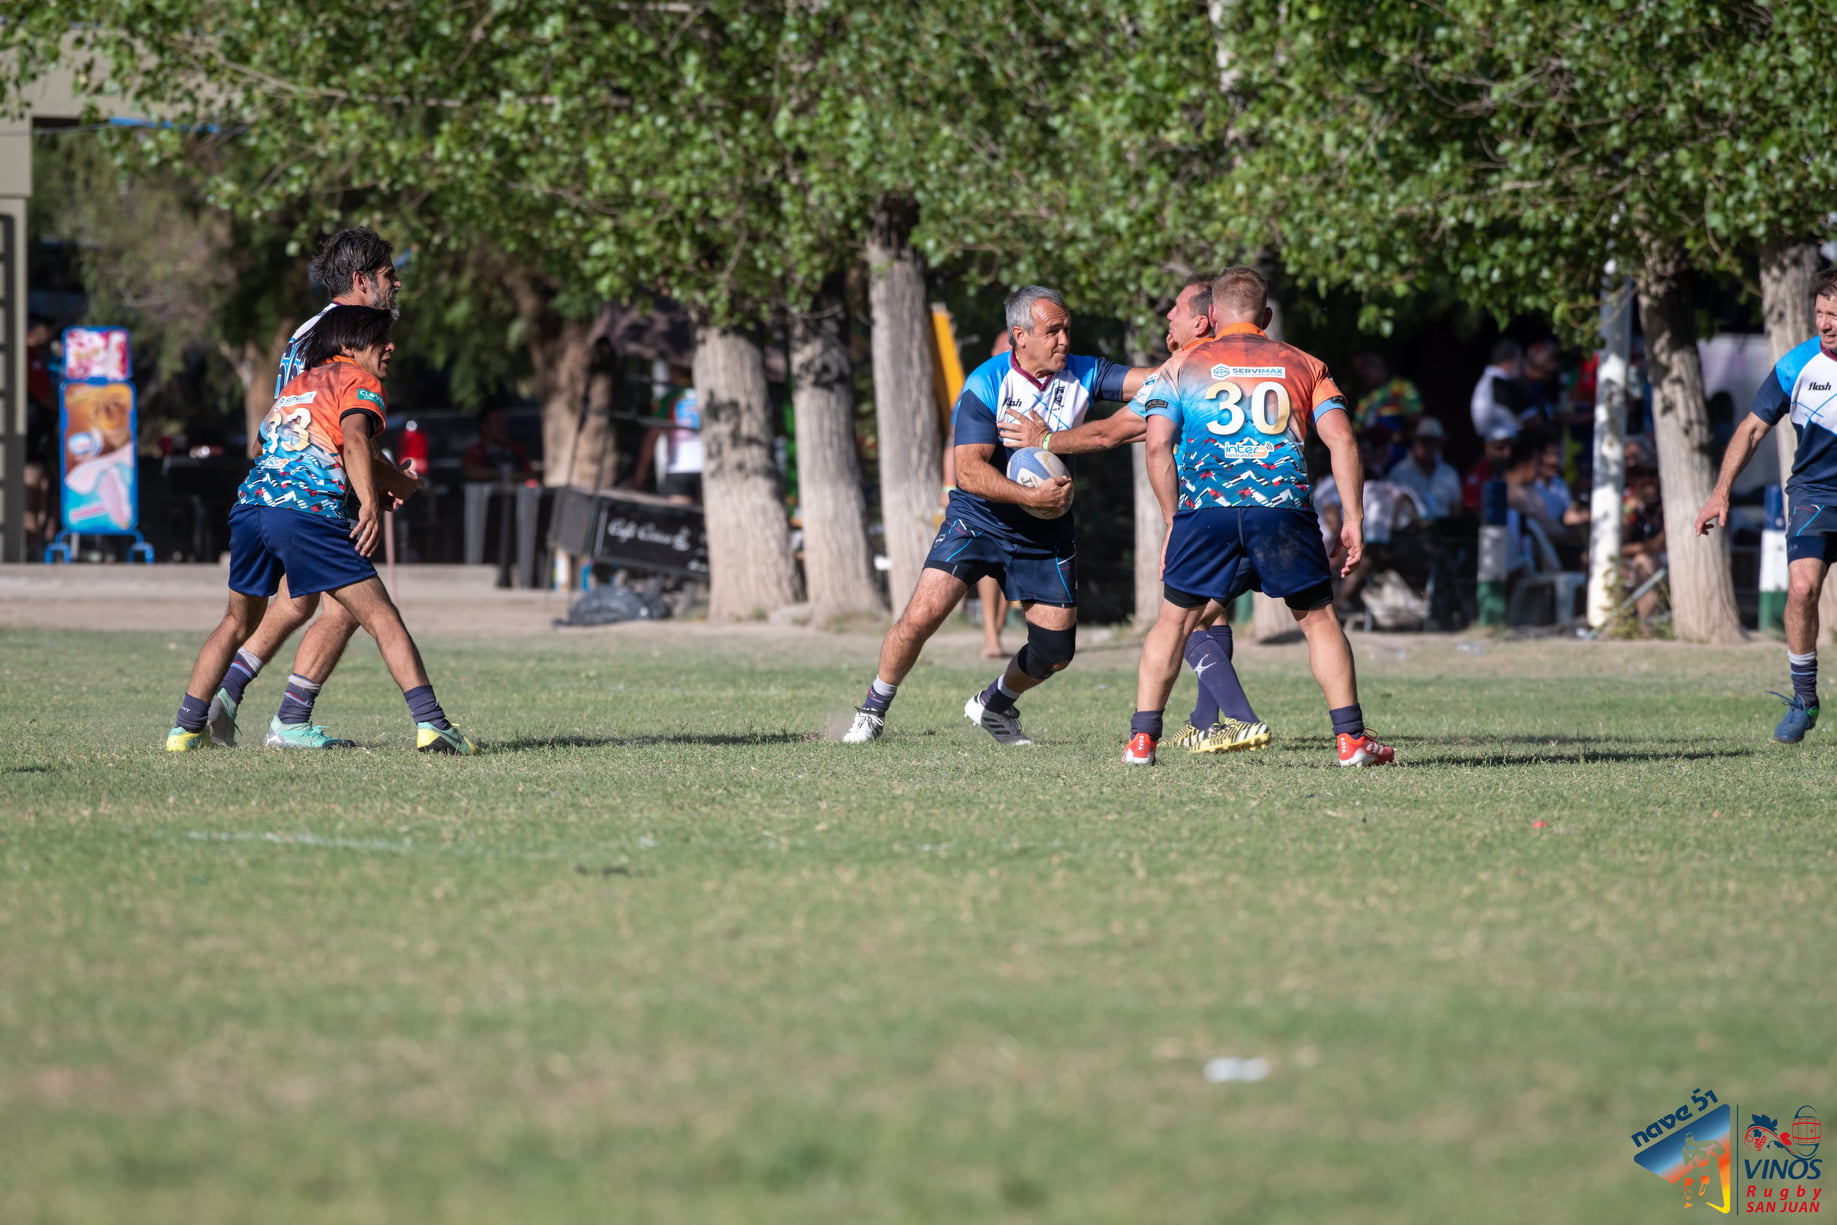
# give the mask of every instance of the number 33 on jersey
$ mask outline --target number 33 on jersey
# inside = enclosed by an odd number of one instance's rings
[[[1294,508],[1308,507],[1310,489],[1302,450],[1319,413],[1345,409],[1342,395],[1319,360],[1294,347],[1272,339],[1250,324],[1231,324],[1217,336],[1179,350],[1143,386],[1129,407],[1140,416],[1167,416],[1175,426],[1181,508],[1260,506]]]

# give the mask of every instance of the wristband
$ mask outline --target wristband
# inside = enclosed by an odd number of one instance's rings
[[[1052,432],[1048,431],[1042,440],[1041,449],[1050,453],[1050,444]]]
[[[953,484],[947,484],[942,487],[943,491],[947,493],[957,491],[958,486]]]

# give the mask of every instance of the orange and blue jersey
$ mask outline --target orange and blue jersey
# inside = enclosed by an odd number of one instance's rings
[[[1304,456],[1305,443],[1321,413],[1346,410],[1342,394],[1318,359],[1245,323],[1227,325],[1218,336],[1181,348],[1143,385],[1128,407],[1140,416],[1164,416],[1174,423],[1180,508],[1233,507],[1308,508],[1310,488]]]
[[[381,383],[343,355],[295,377],[284,387],[258,428],[263,452],[238,490],[238,503],[290,509],[336,519],[346,518],[345,503],[349,488],[341,456],[345,438],[344,419],[355,412],[374,418],[368,429],[372,436],[383,428],[385,405]]]

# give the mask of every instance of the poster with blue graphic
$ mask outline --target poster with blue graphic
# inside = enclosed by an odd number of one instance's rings
[[[67,382],[62,385],[60,418],[62,514],[65,531],[82,534],[132,534],[137,527],[136,399],[134,385],[124,382]]]

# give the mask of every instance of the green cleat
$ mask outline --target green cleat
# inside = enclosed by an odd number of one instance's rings
[[[172,753],[198,751],[207,747],[208,743],[204,731],[192,732],[176,726],[169,731],[165,744],[165,751]]]
[[[314,724],[282,724],[277,716],[271,723],[264,740],[265,747],[284,749],[340,749],[358,747],[354,741],[330,736],[321,726]]]
[[[430,723],[417,723],[417,750],[423,752],[442,753],[460,755],[478,755],[480,751],[478,747],[454,727],[440,729]]]
[[[1268,745],[1272,738],[1270,728],[1263,722],[1251,722],[1225,717],[1200,737],[1189,751],[1202,754],[1257,750]]]
[[[237,747],[237,715],[239,703],[229,697],[224,689],[219,687],[211,702],[206,724],[211,740],[221,747]]]

